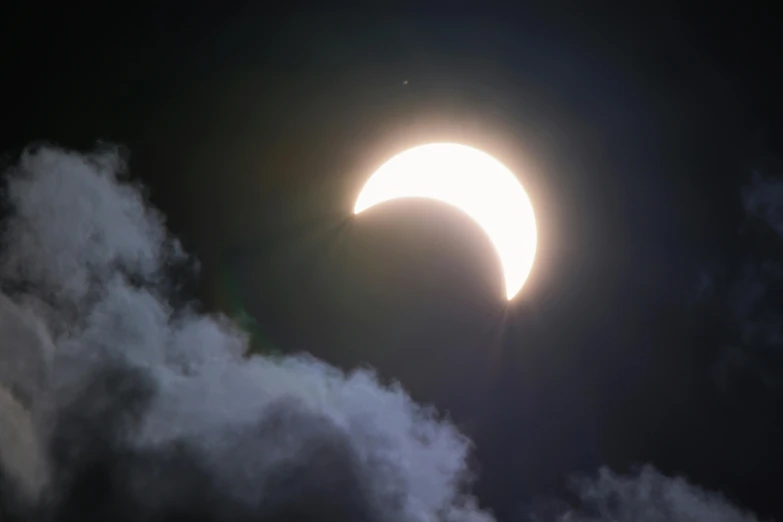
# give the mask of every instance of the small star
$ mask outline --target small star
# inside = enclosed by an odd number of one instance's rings
[[[404,80],[403,83],[403,85],[407,85],[408,84],[408,80]]]

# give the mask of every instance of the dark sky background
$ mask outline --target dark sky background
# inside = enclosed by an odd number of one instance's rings
[[[531,499],[563,493],[568,475],[607,465],[621,472],[644,462],[717,490],[764,516],[783,516],[778,477],[783,460],[779,386],[783,365],[774,345],[746,333],[757,321],[775,321],[775,276],[756,276],[753,268],[783,261],[773,219],[751,219],[742,206],[753,197],[753,175],[783,175],[779,162],[783,83],[777,54],[779,17],[746,1],[742,7],[577,8],[565,1],[513,9],[482,3],[420,3],[416,8],[309,7],[290,1],[286,12],[239,1],[149,8],[110,4],[87,10],[6,4],[0,16],[3,104],[0,149],[10,163],[24,146],[42,140],[87,151],[102,140],[126,146],[131,170],[149,189],[150,199],[168,216],[168,225],[201,263],[200,278],[183,277],[185,294],[200,298],[205,308],[247,314],[256,321],[257,343],[286,352],[307,351],[342,368],[373,365],[385,379],[398,379],[414,398],[445,410],[476,443],[477,495],[502,520],[522,511]],[[423,202],[394,202],[354,220],[350,211],[361,184],[383,161],[411,144],[455,140],[489,151],[516,172],[532,197],[540,228],[539,252],[531,277],[517,301],[504,303],[500,268],[484,234],[456,210]],[[769,309],[760,320],[756,308],[742,306],[760,286]]]

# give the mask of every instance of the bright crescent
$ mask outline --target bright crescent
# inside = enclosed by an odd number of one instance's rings
[[[516,296],[530,274],[536,253],[537,233],[534,211],[528,195],[515,175],[499,161],[480,150],[454,143],[436,143],[416,147],[396,155],[379,168],[364,185],[355,204],[354,213],[358,214],[378,204],[399,198],[427,198],[447,203],[465,212],[485,231],[499,256],[504,276],[507,297],[510,301]]]

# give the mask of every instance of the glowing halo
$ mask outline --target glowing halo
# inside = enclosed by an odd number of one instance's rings
[[[499,256],[504,276],[507,297],[510,301],[516,296],[530,274],[536,253],[537,233],[534,211],[528,195],[514,174],[495,158],[475,148],[453,143],[434,143],[409,149],[391,158],[372,175],[361,190],[354,207],[354,214],[358,214],[381,203],[400,198],[425,198],[444,202],[465,212],[485,231]]]

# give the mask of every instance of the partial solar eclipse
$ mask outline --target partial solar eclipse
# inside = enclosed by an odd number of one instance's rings
[[[447,203],[466,213],[485,231],[499,256],[504,276],[507,297],[510,301],[517,295],[530,274],[536,253],[537,233],[534,211],[528,195],[514,174],[500,162],[488,154],[474,148],[454,143],[435,143],[412,148],[393,157],[383,165],[371,176],[362,189],[355,204],[354,215],[382,203],[400,198],[425,198]]]

